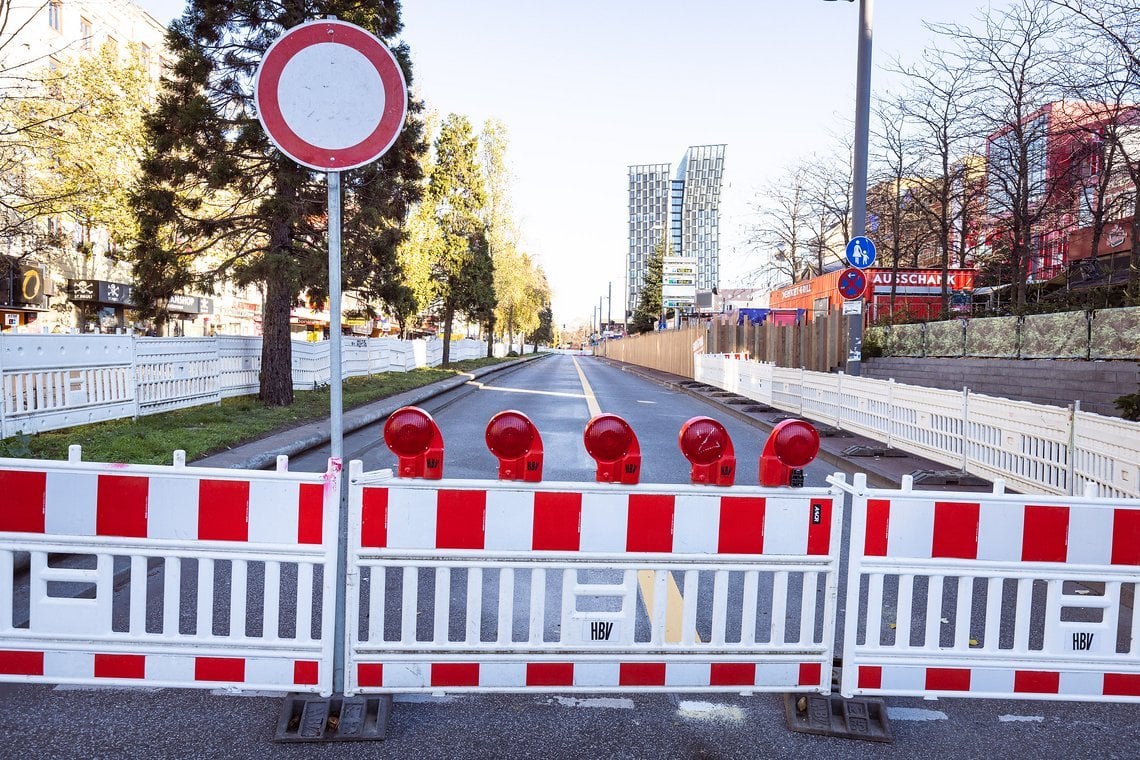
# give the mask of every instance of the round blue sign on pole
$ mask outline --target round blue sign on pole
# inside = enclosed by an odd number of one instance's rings
[[[837,287],[844,298],[848,300],[854,300],[862,297],[867,287],[867,278],[864,272],[857,268],[852,267],[844,270],[840,275]]]
[[[858,236],[851,239],[848,243],[845,250],[846,259],[850,266],[859,269],[864,269],[873,265],[877,253],[875,245],[868,237]]]

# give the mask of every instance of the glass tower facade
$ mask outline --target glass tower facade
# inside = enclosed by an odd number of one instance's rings
[[[675,255],[697,259],[697,289],[710,290],[719,285],[719,200],[723,174],[725,145],[691,146],[680,161],[674,175],[669,164],[629,165],[629,247],[626,272],[627,307],[631,312],[636,306],[653,248],[666,235]]]

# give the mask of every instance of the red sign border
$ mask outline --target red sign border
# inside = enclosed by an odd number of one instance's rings
[[[836,284],[836,288],[845,300],[859,300],[865,296],[870,279],[867,275],[865,270],[855,267],[848,267],[842,271]],[[858,273],[862,278],[863,286],[857,294],[849,296],[843,290],[842,285],[844,278],[851,272]]]
[[[310,21],[290,29],[268,48],[257,71],[254,87],[254,98],[258,119],[274,144],[293,160],[310,168],[326,171],[341,171],[359,167],[372,162],[388,151],[400,135],[407,114],[407,87],[402,70],[391,51],[373,35],[359,26],[341,20]],[[381,79],[385,94],[385,107],[379,123],[370,135],[355,145],[339,149],[322,148],[306,142],[286,123],[276,96],[281,74],[290,60],[302,50],[314,45],[330,42],[344,44],[362,54],[375,68]]]

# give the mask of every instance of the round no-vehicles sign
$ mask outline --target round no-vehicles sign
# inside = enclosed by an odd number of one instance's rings
[[[255,76],[254,95],[258,117],[273,143],[294,161],[310,168],[327,171],[341,171],[368,164],[383,155],[397,139],[406,117],[407,91],[403,73],[394,56],[378,38],[359,26],[335,19],[311,21],[290,29],[267,49]]]

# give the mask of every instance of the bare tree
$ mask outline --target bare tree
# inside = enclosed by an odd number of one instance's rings
[[[1140,304],[1140,203],[1140,112],[1136,105],[1140,98],[1140,15],[1133,0],[1049,0],[1054,5],[1060,7],[1082,36],[1082,64],[1069,81],[1071,89],[1085,101],[1085,118],[1100,143],[1098,172],[1091,177],[1091,192],[1082,199],[1093,228],[1091,252],[1095,258],[1105,223],[1124,214],[1131,204],[1132,228],[1126,297],[1129,303]],[[1129,193],[1122,191],[1125,184],[1132,186]]]
[[[901,116],[911,127],[912,149],[917,162],[914,174],[915,190],[911,197],[934,229],[938,248],[938,263],[942,270],[941,306],[944,314],[950,309],[949,272],[952,249],[956,231],[969,225],[964,218],[976,206],[967,202],[956,202],[956,190],[966,188],[964,174],[968,169],[967,153],[976,145],[976,130],[971,118],[977,111],[973,86],[966,67],[953,57],[938,49],[930,49],[924,53],[920,62],[912,66],[895,65],[893,69],[908,80],[911,89],[898,103]],[[959,246],[965,243],[965,235],[960,235]]]
[[[809,178],[805,163],[797,163],[786,168],[776,178],[765,185],[752,205],[756,220],[746,229],[746,245],[760,257],[761,263],[749,276],[753,283],[774,286],[782,282],[796,282],[810,275],[810,250],[807,243],[813,233],[814,224],[807,198]]]
[[[1002,12],[987,8],[978,19],[978,30],[958,24],[937,24],[930,27],[956,44],[955,54],[977,85],[978,101],[974,114],[986,140],[988,213],[1001,238],[1000,247],[1008,247],[1008,268],[1014,288],[1014,310],[1023,311],[1026,301],[1028,266],[1035,253],[1036,226],[1051,212],[1059,189],[1065,184],[1060,176],[1047,170],[1047,152],[1051,126],[1047,105],[1058,100],[1057,73],[1069,62],[1060,42],[1064,21],[1050,8],[1049,0],[1023,0]]]

